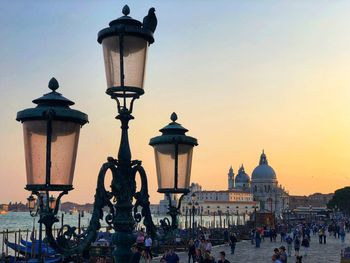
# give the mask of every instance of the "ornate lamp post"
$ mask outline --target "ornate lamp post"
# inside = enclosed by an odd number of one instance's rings
[[[199,205],[197,201],[197,197],[196,197],[195,193],[192,193],[191,197],[191,201],[188,204],[189,208],[190,206],[192,217],[192,236],[194,236],[195,232],[195,217],[196,207],[200,206]]]
[[[309,221],[311,224],[312,220],[312,205],[309,205]]]
[[[286,210],[287,214],[287,230],[289,233],[290,223],[290,216],[291,210],[289,209]]]
[[[134,102],[144,93],[143,87],[146,57],[148,46],[154,42],[153,34],[156,28],[157,22],[154,12],[154,7],[150,9],[148,15],[143,19],[143,23],[128,16],[130,11],[127,5],[123,9],[123,16],[109,23],[109,27],[102,30],[98,33],[98,42],[102,44],[106,71],[107,87],[106,93],[117,102],[118,118],[121,122],[121,139],[118,154],[118,160],[108,156],[107,162],[102,165],[98,177],[92,216],[87,230],[80,235],[75,232],[76,228],[64,225],[59,232],[56,239],[53,235],[53,224],[58,221],[57,214],[61,197],[73,189],[73,178],[80,127],[89,121],[87,115],[79,111],[70,108],[74,103],[57,92],[58,83],[54,78],[50,81],[49,88],[53,91],[34,101],[38,106],[32,109],[28,109],[18,112],[17,120],[23,122],[27,176],[27,182],[26,189],[38,197],[40,222],[45,225],[46,235],[51,246],[65,256],[80,255],[96,238],[100,223],[103,218],[103,207],[109,206],[109,213],[105,218],[106,222],[115,229],[112,239],[112,244],[116,247],[113,253],[115,262],[122,263],[129,262],[131,254],[131,246],[137,238],[134,234],[135,224],[143,219],[143,223],[146,227],[147,233],[155,237],[156,233],[150,212],[147,177],[140,160],[132,160],[128,136],[128,122],[134,118],[132,114]],[[160,131],[164,134],[151,139],[150,143],[155,149],[157,172],[159,187],[158,191],[166,194],[175,193],[187,193],[190,177],[192,154],[192,149],[197,143],[197,139],[184,135],[188,131],[176,122],[177,116],[173,114],[171,123]],[[111,189],[105,189],[104,183],[105,175],[109,169],[112,174]],[[140,191],[136,192],[136,175],[141,177],[141,186]],[[60,192],[55,200],[49,197],[51,191]],[[33,207],[33,196],[28,199],[29,207]],[[142,208],[141,213],[138,212],[138,207]],[[171,226],[178,226],[173,221]],[[174,167],[171,171],[168,167]]]
[[[216,228],[217,224],[216,223],[216,211],[214,211],[213,214],[213,221],[214,225],[213,228]]]
[[[36,200],[33,195],[31,195],[27,198],[28,204],[28,208],[31,214],[32,214],[35,208],[36,204]]]
[[[220,206],[217,206],[218,211],[219,219],[220,228],[222,228],[222,216],[220,208]]]
[[[229,212],[229,208],[231,207],[227,206],[226,217],[227,226],[229,229],[230,225],[230,220],[229,215],[230,217]]]
[[[209,229],[211,225],[210,212],[210,206],[207,206],[207,213],[208,219],[206,220],[208,220],[206,225],[208,225]]]
[[[257,208],[259,208],[255,205],[253,206],[254,210],[254,224],[256,230],[257,224]]]
[[[244,217],[243,221],[244,219],[244,224],[246,224],[246,217],[248,213],[247,209],[248,211],[248,207],[246,205],[245,207],[245,212],[243,216]]]

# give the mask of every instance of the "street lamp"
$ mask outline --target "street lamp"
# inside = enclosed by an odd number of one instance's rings
[[[49,199],[49,208],[52,210],[54,210],[56,206],[56,199],[52,194]]]
[[[251,208],[254,208],[254,224],[255,228],[254,226],[255,230],[257,226],[257,210],[258,206],[255,205]]]
[[[190,207],[192,214],[191,212],[192,216],[192,236],[194,236],[195,230],[195,216],[196,206],[198,207],[199,205],[197,201],[197,197],[194,192],[193,194],[192,192],[190,203],[189,201],[188,206]]]
[[[38,254],[39,260],[41,260],[42,226],[44,214],[50,213],[52,209],[49,196],[49,191],[57,191],[61,192],[56,200],[59,202],[61,197],[69,191],[73,189],[72,185],[78,144],[79,134],[81,126],[88,122],[88,116],[84,113],[70,108],[74,103],[57,92],[59,85],[56,79],[52,78],[49,82],[48,87],[52,91],[37,99],[32,102],[38,105],[34,108],[29,108],[18,112],[16,120],[23,124],[24,146],[25,151],[27,182],[26,189],[33,193],[28,199],[30,209],[33,208],[33,194],[37,196],[38,200],[38,207],[36,212],[31,211],[32,216],[40,215],[39,224],[39,241],[38,245],[39,249]]]
[[[216,220],[216,211],[214,211],[213,214],[213,221],[214,225],[213,228],[216,228],[217,227]]]
[[[147,178],[146,174],[139,160],[132,160],[128,136],[128,125],[130,120],[135,119],[132,115],[134,102],[145,92],[143,88],[146,58],[148,46],[154,42],[153,34],[157,25],[157,20],[154,13],[155,9],[151,8],[142,23],[129,16],[130,10],[127,5],[123,9],[123,16],[109,23],[109,27],[99,31],[97,41],[102,44],[107,84],[106,93],[117,102],[118,118],[121,122],[121,137],[117,160],[108,156],[107,162],[102,165],[98,177],[93,211],[89,226],[85,232],[80,235],[75,232],[76,228],[64,225],[59,232],[56,240],[53,235],[53,224],[58,221],[57,214],[61,197],[73,189],[73,179],[80,127],[89,121],[87,115],[79,111],[70,108],[74,103],[64,97],[56,91],[59,86],[57,81],[53,78],[49,83],[49,88],[53,91],[34,101],[38,107],[17,112],[17,120],[23,123],[27,178],[26,189],[38,196],[40,220],[45,226],[47,239],[53,248],[65,256],[80,255],[96,238],[98,229],[101,227],[100,220],[104,218],[103,211],[104,206],[109,206],[109,213],[104,219],[115,231],[112,238],[112,244],[116,247],[113,253],[115,262],[122,263],[129,262],[131,255],[131,246],[135,243],[136,237],[133,233],[136,223],[140,222],[142,218],[148,234],[155,238],[156,230],[151,217]],[[157,172],[159,187],[158,191],[168,194],[173,193],[187,193],[192,157],[192,149],[197,143],[197,139],[184,135],[188,131],[176,122],[177,117],[174,113],[171,118],[173,122],[162,129],[163,135],[151,139],[150,144],[155,148]],[[113,175],[110,189],[105,189],[105,175],[109,169]],[[136,192],[136,178],[139,174],[141,181],[140,191]],[[56,191],[60,192],[55,200],[49,198],[50,191]],[[174,167],[168,171],[164,167]],[[45,205],[43,201],[42,195],[45,195]],[[142,207],[141,213],[137,210]]]
[[[33,195],[30,195],[27,199],[28,203],[28,207],[30,212],[32,213],[33,212],[35,208],[36,202],[35,202],[36,200]]]
[[[286,210],[287,214],[287,230],[289,233],[290,223],[290,216],[291,210],[289,209]]]
[[[23,126],[27,181],[26,189],[37,195],[41,192],[45,193],[47,202],[49,201],[48,191],[58,191],[67,192],[73,189],[72,184],[80,129],[82,125],[88,122],[88,116],[84,113],[70,108],[74,103],[66,98],[56,91],[59,85],[56,79],[52,77],[48,86],[51,91],[43,96],[32,101],[38,105],[34,108],[26,109],[18,112],[16,120],[22,122]],[[61,158],[63,154],[66,158]]]
[[[176,122],[177,118],[176,113],[172,113],[171,118],[172,122],[160,130],[162,135],[152,138],[149,144],[154,147],[158,185],[158,192],[163,193],[168,197],[169,203],[168,213],[172,218],[171,229],[177,229],[177,217],[180,213],[181,202],[183,198],[189,191],[191,168],[193,149],[194,146],[198,145],[197,139],[184,134],[189,131],[180,124]],[[178,194],[178,193],[182,194],[177,205],[177,207],[172,204],[170,194]]]
[[[239,225],[240,221],[239,223],[240,219],[239,221],[239,208],[240,207],[236,206],[236,213],[237,217],[236,221],[237,223],[235,224]]]
[[[244,220],[244,224],[246,224],[246,218],[248,211],[247,212],[248,207],[246,205],[245,207]]]
[[[228,228],[230,227],[230,223],[229,212],[229,208],[231,207],[227,206],[226,216],[226,220]]]
[[[220,228],[222,228],[222,217],[221,213],[220,206],[217,206],[218,211],[219,219]]]
[[[309,205],[309,218],[311,224],[312,221],[312,205]]]

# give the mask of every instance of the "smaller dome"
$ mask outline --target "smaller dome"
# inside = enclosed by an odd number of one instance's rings
[[[239,169],[238,173],[235,179],[235,183],[237,184],[238,183],[249,183],[250,179],[247,173],[245,172],[243,164],[242,165]]]

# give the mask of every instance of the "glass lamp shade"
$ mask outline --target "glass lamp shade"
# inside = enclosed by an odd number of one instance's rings
[[[39,190],[63,190],[59,187],[66,187],[71,188],[73,180],[74,171],[77,152],[78,142],[81,124],[67,121],[53,120],[52,124],[51,157],[51,165],[49,183],[46,180],[46,168],[47,146],[47,120],[32,120],[23,122],[23,127],[25,154],[27,181],[27,188],[29,191],[33,187]]]
[[[158,184],[158,192],[163,193],[188,193],[190,181],[193,147],[199,144],[196,139],[185,134],[188,130],[180,124],[176,122],[177,118],[176,113],[171,113],[171,120],[173,121],[159,131],[163,133],[162,134],[151,139],[149,144],[154,147]]]
[[[191,196],[191,201],[194,202],[196,201],[196,196],[194,192]]]
[[[148,43],[146,39],[141,37],[128,35],[120,36],[116,35],[107,37],[102,40],[103,51],[107,85],[107,94],[113,94],[122,96],[125,91],[124,97],[126,95],[132,97],[135,93],[141,96],[144,92],[143,89]]]
[[[54,210],[56,205],[56,198],[54,196],[50,196],[49,201],[49,206],[51,210]]]
[[[190,181],[191,167],[192,161],[193,145],[181,144],[159,144],[154,146],[158,184],[158,192],[164,193],[169,192],[178,192],[176,193],[186,192],[189,187]],[[179,149],[176,152],[176,147]]]
[[[27,199],[28,203],[28,207],[30,211],[33,211],[35,208],[35,201],[36,201],[34,197],[32,196],[34,195],[30,195]]]

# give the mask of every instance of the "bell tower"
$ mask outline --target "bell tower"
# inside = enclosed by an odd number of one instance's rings
[[[234,174],[232,166],[231,166],[228,173],[228,190],[233,190],[234,188]]]

